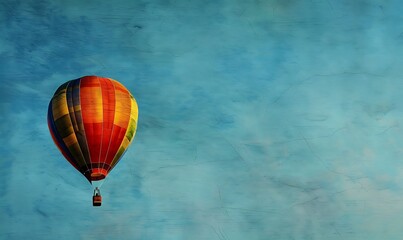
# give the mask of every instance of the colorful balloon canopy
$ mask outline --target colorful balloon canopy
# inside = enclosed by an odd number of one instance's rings
[[[136,101],[129,91],[118,81],[108,78],[93,76],[86,76],[78,79],[69,81],[60,86],[56,91],[50,102],[48,110],[48,126],[54,142],[67,160],[91,182],[104,179],[118,162],[134,138],[137,126],[138,114],[138,107]]]

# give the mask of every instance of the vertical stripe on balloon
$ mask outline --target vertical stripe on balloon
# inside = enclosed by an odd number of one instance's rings
[[[103,78],[100,81],[102,93],[103,105],[102,104],[103,110],[103,134],[101,142],[102,147],[100,154],[101,162],[104,163],[108,152],[110,147],[111,139],[113,128],[115,108],[115,91],[112,82],[108,79]]]
[[[52,103],[51,101],[48,108],[48,118],[47,116],[49,130],[52,138],[58,148],[63,155],[70,163],[70,164],[78,170],[80,170],[78,166],[78,163],[76,162],[61,138],[58,133],[55,125],[53,120]]]
[[[128,125],[130,117],[131,105],[130,94],[126,88],[122,85],[116,81],[111,80],[112,85],[113,83],[115,94],[115,102],[114,123],[108,154],[104,162],[110,166],[115,156],[118,151],[122,141],[123,141]]]
[[[64,88],[59,88],[59,92],[56,92],[52,100],[52,109],[53,117],[55,128],[63,142],[65,144],[74,160],[77,162],[78,168],[82,171],[88,170],[86,163],[77,140],[72,123],[70,118],[69,113],[66,95],[67,89],[70,82],[68,82]]]
[[[137,128],[138,110],[137,104],[134,98],[130,94],[131,102],[130,119],[127,130],[126,131],[125,136],[120,146],[118,151],[115,156],[111,164],[111,168],[112,168],[116,165],[123,155],[129,146],[133,139]]]
[[[90,154],[90,160],[91,164],[99,162],[100,151],[101,147],[102,131],[103,115],[101,86],[97,77],[85,77],[81,79],[80,88],[80,101],[81,107],[82,119],[84,126],[86,139],[87,141]]]
[[[81,79],[77,79],[72,81],[71,82],[70,87],[72,90],[72,95],[71,95],[73,106],[72,105],[74,112],[69,114],[74,114],[74,118],[76,119],[77,127],[77,129],[75,129],[77,139],[83,154],[86,165],[90,168],[91,164],[90,160],[89,151],[87,140],[85,134],[84,124],[83,124],[81,107],[80,102],[80,89]]]

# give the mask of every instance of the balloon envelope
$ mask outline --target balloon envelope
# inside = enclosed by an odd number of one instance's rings
[[[48,126],[53,140],[66,159],[91,182],[104,179],[118,162],[134,138],[137,127],[138,113],[138,107],[136,101],[129,91],[118,81],[108,78],[93,76],[86,76],[78,79],[69,81],[60,86],[56,91],[50,102],[48,110]]]

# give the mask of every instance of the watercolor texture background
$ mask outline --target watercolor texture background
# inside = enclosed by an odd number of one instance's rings
[[[57,0],[18,1],[2,0],[0,6],[0,239],[206,239],[229,240],[260,239],[294,240],[323,239],[402,239],[403,185],[403,60],[403,5],[402,1],[292,0],[243,1],[239,0],[215,1],[101,1]],[[101,209],[91,206],[92,187],[64,160],[51,140],[46,121],[47,105],[56,88],[63,82],[86,75],[98,75],[118,79],[132,92],[139,104],[139,123],[136,139],[122,160],[110,174],[102,189],[104,200]]]

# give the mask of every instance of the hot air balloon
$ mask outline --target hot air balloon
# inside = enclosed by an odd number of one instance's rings
[[[47,115],[48,125],[52,138],[57,147],[70,164],[83,175],[92,185],[103,180],[119,161],[133,140],[137,129],[138,113],[138,107],[135,99],[127,89],[127,88],[117,81],[109,78],[94,76],[85,76],[62,84],[56,91],[50,102]],[[94,190],[93,199],[93,206],[100,206],[102,201],[98,185]]]

